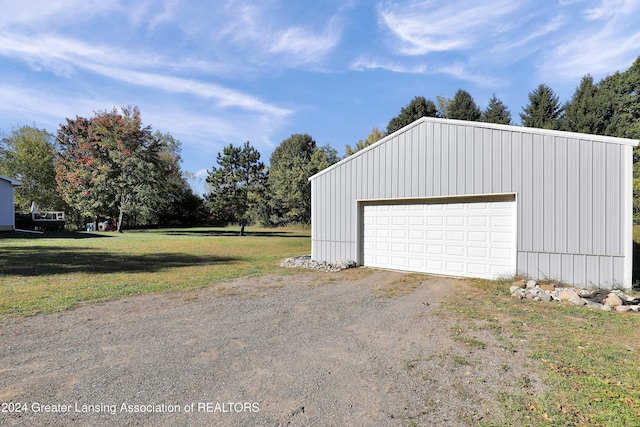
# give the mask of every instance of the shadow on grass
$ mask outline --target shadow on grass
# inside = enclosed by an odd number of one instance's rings
[[[157,233],[176,236],[236,236],[240,238],[239,231],[235,230],[217,229],[172,229],[170,230],[158,230]],[[245,230],[245,237],[274,237],[297,238],[309,238],[309,236],[293,231],[249,231]]]
[[[114,234],[110,233],[91,233],[83,232],[61,231],[48,231],[41,234],[25,232],[14,232],[4,232],[0,233],[0,242],[4,239],[15,239],[34,240],[46,238],[47,239],[84,239],[99,238],[114,237]]]
[[[218,264],[232,262],[239,259],[232,257],[199,256],[180,253],[164,253],[133,255],[122,255],[98,251],[92,248],[69,248],[61,246],[31,246],[27,248],[18,246],[0,247],[0,274],[4,275],[25,276],[35,276],[48,274],[89,273],[101,274],[112,273],[122,273],[155,272],[171,268],[208,264]]]

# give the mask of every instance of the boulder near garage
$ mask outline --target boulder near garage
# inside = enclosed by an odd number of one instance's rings
[[[431,118],[423,118],[311,177],[312,195],[312,259],[319,261],[355,260],[359,265],[467,277],[494,278],[515,273],[537,279],[553,279],[585,287],[632,287],[632,151],[639,141],[619,138],[483,123]]]

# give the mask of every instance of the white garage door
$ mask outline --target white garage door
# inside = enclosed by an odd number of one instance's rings
[[[514,200],[455,203],[384,204],[364,205],[363,232],[363,263],[367,266],[465,277],[492,278],[515,273],[516,263],[516,204]]]

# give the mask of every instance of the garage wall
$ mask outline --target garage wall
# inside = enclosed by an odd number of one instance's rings
[[[312,254],[314,259],[329,261],[358,258],[356,243],[357,200],[365,200],[509,193],[518,193],[518,228],[517,259],[519,272],[537,278],[549,277],[586,285],[617,285],[625,280],[622,265],[631,260],[625,257],[631,246],[631,206],[625,198],[631,191],[630,172],[633,141],[621,139],[534,129],[441,119],[423,118],[311,178],[312,190]]]
[[[14,220],[15,216],[14,211],[14,191],[12,182],[4,179],[0,178],[0,231],[9,231],[14,229]]]

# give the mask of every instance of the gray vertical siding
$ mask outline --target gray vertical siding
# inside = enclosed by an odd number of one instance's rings
[[[617,286],[624,282],[624,260],[630,240],[624,222],[630,219],[630,212],[625,212],[631,188],[625,174],[631,161],[632,141],[559,132],[540,131],[524,128],[424,118],[311,178],[312,186],[312,254],[314,259],[328,261],[359,258],[357,252],[358,200],[415,198],[506,193],[517,193],[518,210],[517,239],[517,272],[536,278],[551,278],[587,286]]]

